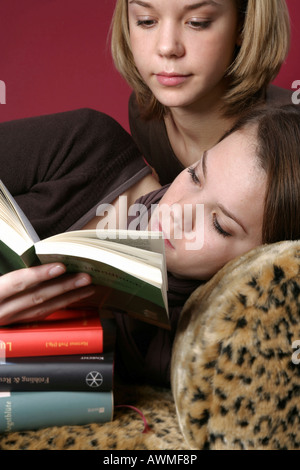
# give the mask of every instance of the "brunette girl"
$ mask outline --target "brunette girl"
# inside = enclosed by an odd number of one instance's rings
[[[119,187],[119,196],[127,195],[131,200],[143,205],[150,211],[152,204],[158,204],[149,221],[151,229],[165,231],[167,223],[172,228],[166,240],[166,255],[168,274],[171,331],[164,330],[132,320],[127,315],[115,314],[118,327],[117,354],[117,367],[129,377],[167,384],[169,380],[169,370],[172,344],[179,316],[184,303],[197,286],[211,277],[228,261],[263,243],[272,243],[282,240],[300,238],[300,161],[299,157],[300,139],[300,115],[294,106],[273,109],[266,107],[254,111],[239,120],[217,145],[202,154],[196,163],[183,170],[171,185],[161,187],[149,172],[124,191]],[[92,292],[81,291],[84,287],[76,288],[76,282],[89,285],[90,281],[86,275],[64,278],[62,264],[35,267],[3,275],[0,279],[0,315],[2,324],[43,318],[57,308],[68,305],[73,301],[94,293],[94,287],[88,287]],[[194,211],[189,232],[183,231],[180,238],[173,236],[176,226],[182,226],[181,213],[168,210],[176,205],[180,207],[190,203],[194,209],[197,204],[204,204],[204,225],[199,227]],[[200,229],[204,231],[204,244],[196,250],[187,249]],[[92,217],[86,226],[96,228],[100,217]],[[118,140],[127,139],[122,130],[117,134],[118,125],[113,131]],[[36,217],[42,221],[43,217],[36,205]],[[118,208],[118,197],[116,197],[113,204]],[[114,157],[110,153],[108,162]],[[110,187],[105,191],[111,194]],[[65,180],[66,185],[73,184]]]

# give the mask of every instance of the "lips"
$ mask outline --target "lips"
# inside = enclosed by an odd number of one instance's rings
[[[156,74],[155,75],[159,83],[164,86],[169,86],[169,87],[181,85],[183,83],[191,76],[187,75],[175,73],[160,72]]]
[[[161,223],[159,223],[159,231],[162,232],[164,239],[165,246],[170,248],[173,249],[174,249],[174,247],[165,233],[161,225]]]
[[[162,223],[163,214],[157,210],[157,207],[156,209],[152,215],[151,218],[150,226],[150,230],[155,232],[156,231],[161,232],[164,239],[165,247],[167,247],[171,249],[175,249],[174,245],[172,244],[170,240],[170,236],[165,233],[170,231],[170,228],[166,230],[163,227],[163,221]]]

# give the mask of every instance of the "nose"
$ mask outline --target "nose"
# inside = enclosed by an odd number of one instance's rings
[[[169,21],[170,22],[166,22],[160,26],[158,39],[157,44],[157,49],[158,53],[161,57],[172,58],[179,58],[183,56],[185,52],[184,44],[183,43],[178,25],[175,24]]]
[[[187,251],[194,250],[192,251],[199,250],[203,247],[204,241],[205,222],[204,219],[204,205],[195,203],[182,204],[176,204],[176,208],[171,206],[173,217],[171,217],[171,233],[173,233],[174,239],[185,239],[185,248]]]
[[[182,200],[184,201],[179,201],[170,207],[170,216],[171,222],[173,226],[174,231],[176,230],[182,233],[187,233],[194,232],[197,228],[198,219],[199,213],[199,208],[203,204],[192,203],[189,199],[189,201]]]

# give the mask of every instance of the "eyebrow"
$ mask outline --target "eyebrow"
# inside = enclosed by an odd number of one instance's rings
[[[203,0],[203,1],[195,3],[195,4],[186,5],[184,6],[184,10],[189,11],[193,10],[209,5],[218,6],[218,4],[213,0]],[[145,2],[141,0],[130,0],[129,3],[130,4],[136,4],[143,7],[148,8],[153,8],[153,6],[149,3]]]
[[[218,206],[220,210],[224,213],[224,215],[230,218],[236,222],[243,230],[247,235],[247,232],[244,226],[238,218],[227,209],[220,203],[219,202]]]
[[[151,8],[153,6],[148,3],[138,0],[130,0],[129,3],[130,4],[136,4],[147,8]]]
[[[202,7],[205,6],[209,5],[218,6],[218,4],[213,0],[205,0],[194,4],[188,5],[187,5],[183,8],[187,11],[189,11],[197,9]]]

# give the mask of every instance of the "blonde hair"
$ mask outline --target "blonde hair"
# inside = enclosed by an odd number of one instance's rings
[[[285,0],[235,0],[241,24],[241,46],[237,50],[233,61],[227,72],[228,89],[223,98],[223,109],[225,115],[236,115],[258,100],[263,99],[267,86],[276,76],[288,53],[290,42],[290,23],[288,9]],[[135,92],[138,103],[145,118],[161,118],[167,110],[158,101],[144,82],[136,67],[130,45],[130,36],[128,18],[128,0],[117,0],[112,22],[111,50],[113,59],[117,69]]]

